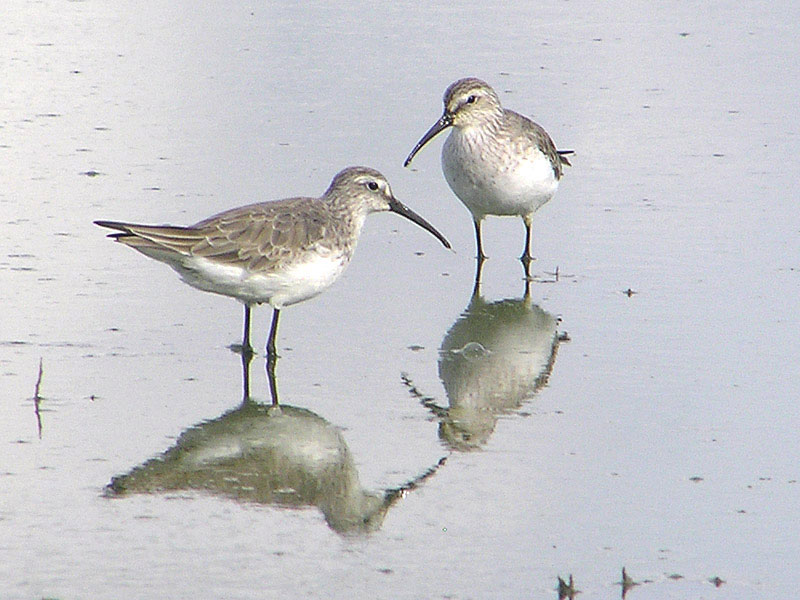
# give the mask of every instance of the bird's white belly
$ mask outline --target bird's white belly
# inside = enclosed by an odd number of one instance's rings
[[[250,304],[259,303],[267,303],[278,309],[312,298],[328,288],[343,272],[348,262],[345,256],[325,255],[314,254],[303,262],[292,264],[273,272],[252,272],[240,266],[225,264],[201,257],[185,257],[181,264],[172,264],[187,284],[202,290],[233,297]]]
[[[442,153],[442,166],[445,177],[452,190],[477,219],[487,215],[520,216],[530,215],[552,198],[559,184],[549,160],[540,150],[533,151],[522,157],[501,156],[481,149],[481,144],[471,143],[458,130],[454,130],[445,142]]]

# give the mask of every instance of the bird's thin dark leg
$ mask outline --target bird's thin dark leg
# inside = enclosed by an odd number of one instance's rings
[[[266,348],[267,357],[272,356],[277,356],[276,349],[276,339],[279,317],[280,312],[279,309],[273,309],[273,317]]]
[[[473,292],[473,296],[477,296],[480,292],[480,288],[482,272],[483,267],[485,259],[486,258],[482,259],[479,257],[476,262],[476,268],[474,284]]]
[[[266,347],[266,368],[272,399],[272,404],[278,406],[278,400],[277,387],[275,373],[275,368],[278,356],[276,350],[276,338],[280,311],[277,309],[273,309],[273,317],[269,335]]]
[[[242,346],[242,355],[252,355],[254,352],[250,342],[251,305],[245,303],[244,308],[244,326]]]
[[[249,368],[254,355],[254,353],[241,352],[243,375],[243,402],[247,402],[250,397],[250,375]]]
[[[521,261],[523,262],[523,279],[525,283],[524,290],[524,294],[523,298],[526,302],[530,300],[531,282],[532,284],[533,279],[530,274],[530,262]]]
[[[273,406],[279,406],[278,396],[276,375],[275,373],[277,361],[277,356],[273,354],[267,357],[266,362],[266,370]]]
[[[483,251],[482,245],[481,230],[481,220],[476,218],[474,221],[474,225],[476,237],[477,251],[477,258],[480,263],[487,258]]]
[[[526,267],[528,266],[533,259],[531,251],[532,235],[532,223],[530,218],[524,218],[526,230],[525,245],[523,253],[520,259]]]

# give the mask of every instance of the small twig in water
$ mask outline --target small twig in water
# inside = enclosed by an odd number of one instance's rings
[[[622,577],[619,583],[622,587],[622,596],[623,600],[624,600],[626,596],[628,591],[633,587],[640,585],[639,582],[634,581],[627,573],[625,568],[623,565],[622,572]]]
[[[572,574],[570,574],[568,583],[559,576],[558,577],[558,588],[559,600],[574,600],[575,596],[581,592],[575,588]]]
[[[33,397],[38,430],[38,436],[40,440],[42,436],[42,426],[40,410],[40,403],[42,399],[40,392],[40,387],[43,374],[43,362],[41,356],[40,358],[39,367],[37,380],[35,386],[34,397]]]

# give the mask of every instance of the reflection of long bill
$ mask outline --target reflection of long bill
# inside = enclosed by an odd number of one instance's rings
[[[398,200],[396,198],[392,197],[389,202],[390,211],[391,211],[408,219],[428,231],[438,239],[446,248],[451,249],[451,245],[447,239],[425,219],[413,211]]]

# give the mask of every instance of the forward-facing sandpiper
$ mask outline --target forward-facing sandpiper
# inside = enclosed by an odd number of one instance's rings
[[[554,195],[562,175],[562,165],[571,165],[565,156],[573,151],[558,151],[550,137],[542,127],[520,114],[503,108],[495,91],[485,82],[475,78],[465,78],[452,83],[444,93],[444,111],[441,117],[422,137],[403,164],[407,167],[415,155],[429,140],[448,127],[453,128],[442,149],[442,167],[446,180],[455,194],[472,213],[476,237],[478,258],[481,262],[485,258],[481,237],[481,222],[486,215],[519,216],[523,218],[526,228],[525,250],[520,258],[527,264],[531,259],[531,223],[533,214]]]
[[[268,357],[275,357],[275,341],[280,310],[284,307],[312,298],[326,289],[340,276],[351,259],[365,219],[372,212],[391,211],[403,216],[432,233],[445,247],[451,248],[446,238],[428,222],[395,198],[385,177],[375,170],[364,167],[349,167],[336,174],[327,190],[320,198],[300,197],[247,205],[217,214],[188,227],[143,225],[112,221],[94,221],[98,225],[119,231],[109,237],[170,266],[179,273],[184,282],[198,289],[236,298],[244,304],[244,332],[242,351],[250,354],[250,309],[254,304],[269,303],[273,308],[273,317],[266,348]]]

